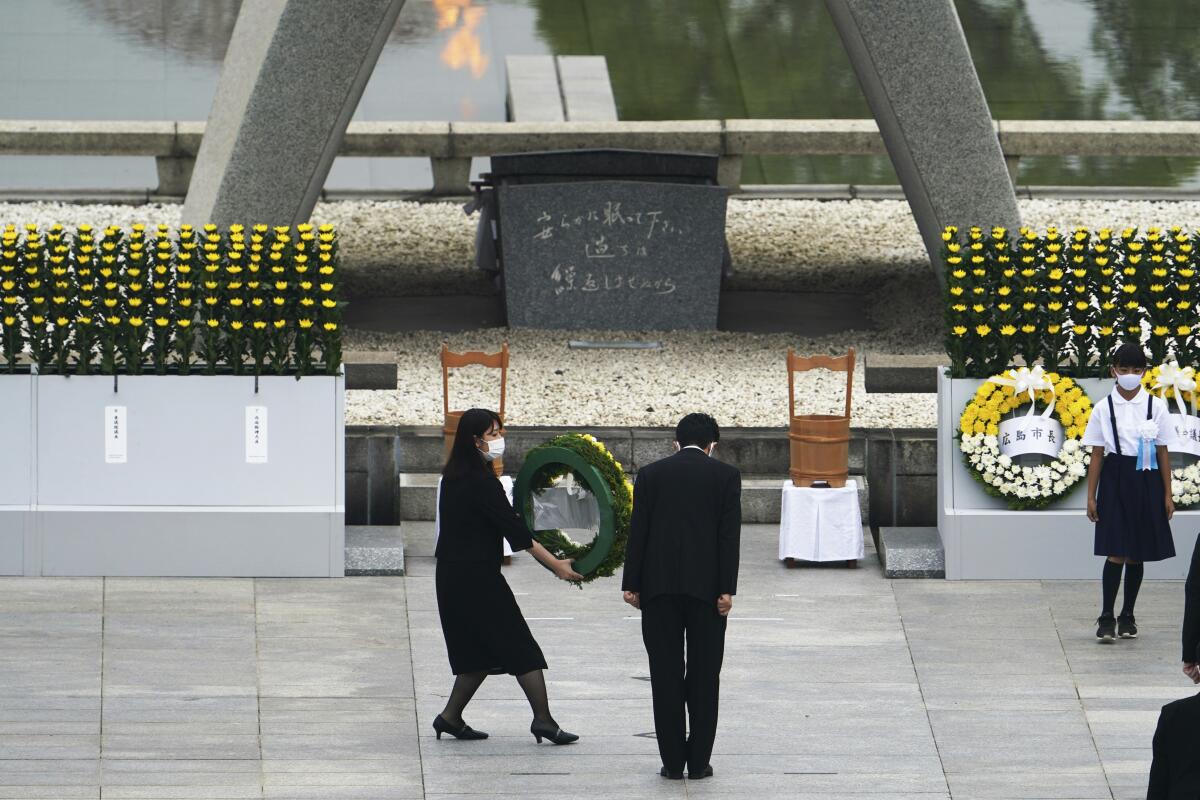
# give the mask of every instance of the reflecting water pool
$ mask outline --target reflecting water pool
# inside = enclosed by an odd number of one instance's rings
[[[621,119],[866,117],[868,110],[821,0],[408,0],[361,100],[356,120],[504,120],[504,58],[511,54],[593,54],[606,56]],[[1200,113],[1200,18],[1191,4],[1173,0],[955,0],[994,117],[1002,119],[1155,119],[1196,119]],[[51,119],[205,119],[241,0],[0,0],[0,117]],[[1019,178],[1022,183],[1200,186],[1200,162],[1191,158],[1024,158]],[[141,186],[154,184],[154,165],[146,158],[0,158],[0,187]],[[746,159],[745,183],[896,183],[890,164],[881,157],[768,157]],[[339,159],[330,178],[330,188],[390,188],[429,185],[428,164],[408,159]]]

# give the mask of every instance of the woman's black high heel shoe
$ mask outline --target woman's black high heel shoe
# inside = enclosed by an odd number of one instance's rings
[[[488,733],[475,730],[468,726],[464,721],[460,726],[456,727],[452,726],[443,719],[440,714],[435,717],[433,723],[433,727],[440,741],[443,732],[449,734],[457,739],[468,740],[479,740],[488,738]]]
[[[557,724],[551,723],[542,723],[535,721],[531,724],[530,730],[540,745],[544,737],[556,745],[563,745],[572,743],[578,740],[579,736],[562,730]]]

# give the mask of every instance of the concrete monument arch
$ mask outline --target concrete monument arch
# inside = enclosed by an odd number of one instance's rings
[[[295,224],[308,219],[326,179],[342,136],[405,0],[256,0],[243,3],[230,43],[183,212],[184,222]],[[939,262],[941,230],[948,224],[1018,226],[1019,217],[1014,190],[953,0],[825,0],[877,123],[933,263]]]

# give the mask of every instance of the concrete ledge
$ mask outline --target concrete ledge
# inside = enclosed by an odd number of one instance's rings
[[[171,155],[175,153],[176,123],[171,121],[76,121],[54,120],[0,120],[0,155]]]
[[[879,536],[879,556],[884,569],[884,576],[888,578],[945,578],[945,555],[937,527],[882,527]]]
[[[345,563],[345,576],[376,576],[383,575],[404,576],[404,542],[401,526],[380,525],[380,526],[346,526]]]
[[[812,155],[887,154],[876,122],[872,119],[848,120],[786,120],[732,119],[725,121],[725,154],[752,155],[779,154],[785,155],[800,153]]]
[[[997,122],[1001,148],[1008,155],[1084,155],[1185,157],[1200,154],[1200,121],[1076,121],[1064,122],[1013,120]]]
[[[541,150],[614,147],[711,153],[722,155],[865,155],[886,153],[875,120],[733,119],[729,120],[510,122],[386,121],[350,123],[339,151],[341,155],[448,158]],[[1200,121],[1009,120],[994,123],[1004,153],[1011,158],[1032,155],[1082,155],[1200,157]],[[0,155],[109,155],[196,156],[206,124],[200,121],[0,120]]]
[[[421,157],[442,158],[451,157],[450,132],[450,122],[351,122],[347,129],[339,155],[346,156],[403,157]]]
[[[499,153],[515,153],[548,150],[563,150],[593,148],[617,148],[715,153],[720,153],[722,145],[722,123],[716,120],[706,121],[671,121],[569,122],[554,123],[451,122],[451,142],[454,156],[488,156]]]
[[[364,352],[347,352],[343,356],[347,390],[395,390],[398,385],[398,365],[384,353]]]
[[[946,364],[947,358],[944,354],[920,355],[880,354],[868,353],[864,357],[864,374],[865,388],[867,392],[891,393],[937,393],[937,368]]]

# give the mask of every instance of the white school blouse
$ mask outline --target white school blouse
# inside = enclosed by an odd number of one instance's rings
[[[1136,457],[1138,453],[1138,426],[1147,419],[1146,412],[1148,393],[1142,386],[1132,400],[1125,400],[1115,387],[1109,396],[1112,400],[1119,434],[1122,455]],[[1113,436],[1108,397],[1094,404],[1081,444],[1086,447],[1103,446],[1106,454],[1116,453],[1116,443]],[[1176,446],[1176,433],[1166,404],[1161,398],[1153,397],[1151,418],[1157,425],[1156,445]]]

